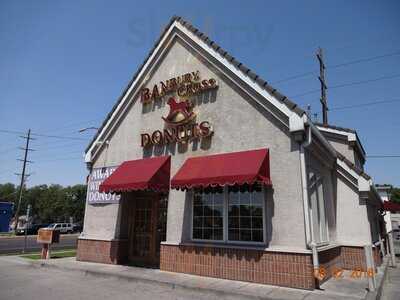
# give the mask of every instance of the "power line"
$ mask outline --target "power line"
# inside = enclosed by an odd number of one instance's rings
[[[0,154],[4,154],[9,152],[13,150],[16,150],[18,148],[16,147],[10,147],[12,148],[7,148],[2,150],[1,152],[0,150]]]
[[[368,62],[375,60],[393,56],[400,55],[400,51],[394,51],[396,52],[388,53],[383,55],[379,55],[360,59],[353,60],[346,62],[334,65],[328,65],[327,64],[326,69],[334,69],[347,66]],[[284,78],[281,79],[276,81],[273,81],[272,84],[276,84],[285,82],[290,81],[301,78],[308,77],[318,72],[319,71],[315,69],[315,70],[307,72],[302,73]]]
[[[83,138],[66,136],[54,135],[47,135],[39,133],[31,133],[32,136],[35,136],[48,138],[65,139],[74,140],[87,141],[88,139]],[[11,130],[0,129],[0,132],[12,134],[17,135],[24,134],[24,132],[17,131]]]
[[[87,139],[75,137],[63,136],[53,135],[37,134],[32,134],[32,135],[41,137],[50,138],[65,139],[74,140],[87,141]]]
[[[68,154],[83,154],[84,152],[83,148],[82,150],[74,151],[70,152],[69,150]],[[49,157],[49,154],[46,155],[45,153],[45,155],[36,157],[35,155],[35,159],[37,159],[40,158],[38,159],[45,157]],[[61,158],[63,158],[62,156]]]
[[[328,88],[330,89],[334,89],[346,87],[355,85],[359,85],[367,83],[380,81],[383,80],[391,79],[400,77],[400,74],[396,74],[394,75],[384,76],[377,78],[360,81],[350,82],[337,85],[335,85]],[[319,92],[321,90],[319,89],[313,89],[300,94],[292,95],[291,97],[293,98],[302,96]]]
[[[275,81],[274,81],[270,84],[277,84],[289,81],[300,78],[307,77],[311,76],[311,75],[315,74],[316,71],[310,71],[308,72],[307,72],[295,75],[288,77]]]
[[[69,160],[76,160],[78,159],[83,160],[83,159],[82,155],[81,157],[72,157],[60,158],[47,160],[37,161],[37,163],[50,162],[58,161]]]
[[[6,130],[0,129],[0,132],[12,134],[17,135],[24,134],[26,133],[18,131]]]
[[[366,157],[368,158],[400,158],[400,155],[370,155],[368,156]]]
[[[45,148],[38,147],[40,151],[44,151],[56,149],[62,148],[66,148],[67,149],[72,148],[77,146],[82,147],[82,144],[80,143],[73,142],[73,143],[58,145],[53,146],[49,147],[43,147]],[[42,145],[44,145],[43,143]],[[36,146],[38,146],[37,144]]]
[[[335,107],[330,109],[330,111],[340,110],[347,109],[362,107],[367,106],[375,105],[379,104],[388,103],[399,102],[400,100],[400,99],[393,99],[391,100],[385,100],[375,101],[359,104],[352,105],[339,107]]]
[[[356,64],[373,61],[374,60],[384,58],[393,56],[400,55],[400,51],[396,51],[394,52],[382,55],[375,56],[367,58],[359,59],[339,64],[329,66],[329,65],[326,67],[332,69],[342,67]]]
[[[366,80],[340,84],[338,85],[329,87],[329,89],[334,89],[339,88],[346,87],[350,86],[363,84],[373,82],[390,79],[396,78],[400,77],[400,74],[396,74],[394,75],[384,76],[373,79]]]
[[[73,127],[77,125],[85,124],[94,122],[105,119],[103,118],[105,117],[99,117],[94,119],[88,120],[77,121],[69,122],[65,124],[61,127],[57,127],[50,130],[45,130],[44,133],[49,133],[57,131],[64,129]],[[41,130],[42,128],[45,129],[43,127],[39,127],[38,131],[43,131]]]

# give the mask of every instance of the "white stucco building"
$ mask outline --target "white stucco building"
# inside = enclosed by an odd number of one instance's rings
[[[189,23],[179,17],[173,17],[146,59],[116,103],[86,151],[85,159],[90,172],[83,232],[79,238],[77,259],[105,263],[131,263],[158,267],[162,270],[309,289],[315,288],[320,283],[314,276],[314,269],[323,267],[328,271],[324,279],[332,275],[335,268],[366,268],[364,245],[373,245],[376,250],[381,232],[379,210],[382,204],[369,176],[363,171],[365,152],[355,132],[337,127],[314,124],[300,108]],[[375,262],[380,263],[379,251],[374,250]]]

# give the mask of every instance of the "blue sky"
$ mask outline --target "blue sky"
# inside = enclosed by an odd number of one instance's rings
[[[29,128],[40,134],[75,137],[77,140],[39,137],[32,143],[30,157],[34,162],[27,167],[31,174],[27,185],[57,183],[65,185],[83,183],[87,173],[82,157],[83,151],[94,132],[76,133],[80,128],[99,125],[145,57],[172,15],[180,15],[187,19],[245,64],[304,108],[310,102],[313,111],[320,113],[319,93],[295,96],[320,87],[317,79],[318,67],[314,53],[320,45],[325,51],[328,87],[380,78],[385,79],[328,90],[329,105],[332,109],[378,101],[393,101],[375,105],[331,111],[328,118],[331,124],[357,129],[359,135],[368,155],[400,155],[400,54],[392,55],[370,61],[329,69],[330,66],[362,59],[400,52],[400,1],[229,1],[144,1],[2,1],[0,6],[0,130],[25,131]],[[14,172],[21,172],[21,163],[15,160],[23,155],[17,148],[25,142],[15,134],[0,132],[0,183],[19,181]],[[400,186],[400,158],[370,158],[365,167],[377,183],[389,183]],[[314,72],[307,76],[288,81],[279,81],[305,72]]]

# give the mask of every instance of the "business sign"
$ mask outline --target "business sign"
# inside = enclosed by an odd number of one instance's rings
[[[87,200],[89,204],[104,203],[118,203],[121,196],[116,194],[110,193],[100,193],[99,188],[100,184],[114,172],[117,166],[111,166],[113,167],[94,168],[89,176],[87,192]]]
[[[172,143],[184,143],[193,140],[211,136],[213,132],[211,125],[208,121],[195,122],[196,114],[193,110],[193,103],[188,99],[183,99],[211,89],[214,89],[218,87],[216,80],[212,78],[203,80],[200,79],[199,70],[173,78],[154,86],[152,90],[145,88],[141,90],[141,100],[144,104],[158,99],[169,94],[176,93],[176,96],[170,96],[167,102],[169,106],[169,112],[163,119],[166,125],[164,129],[156,130],[151,133],[141,133],[141,146],[145,147],[153,145],[164,145]]]
[[[181,98],[185,97],[186,98],[206,91],[212,89],[216,89],[218,86],[216,81],[214,78],[206,79],[201,79],[199,70],[197,71],[188,73],[166,80],[154,85],[152,89],[148,88],[143,88],[141,91],[141,103],[148,103],[156,100],[168,95],[175,93]]]

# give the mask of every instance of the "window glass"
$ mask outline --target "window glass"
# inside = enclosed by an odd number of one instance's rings
[[[264,199],[261,187],[257,185],[253,186],[244,185],[239,188],[237,187],[228,187],[228,240],[231,241],[258,242],[263,242],[263,199]]]
[[[210,240],[223,240],[223,215],[224,197],[223,188],[210,188],[206,189],[197,190],[194,192],[193,209],[193,239]]]

